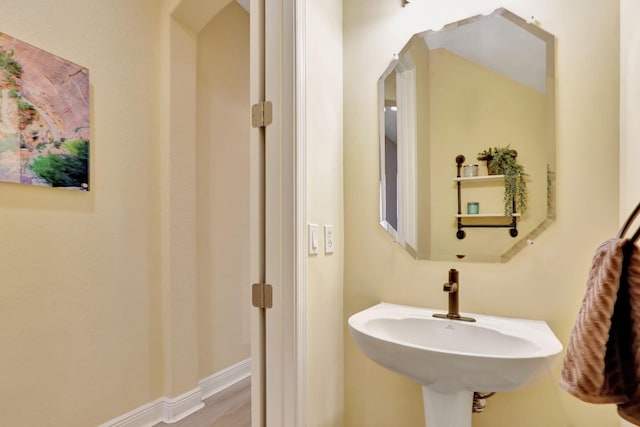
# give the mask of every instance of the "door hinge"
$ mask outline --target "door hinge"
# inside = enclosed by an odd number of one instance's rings
[[[271,285],[263,283],[252,284],[252,302],[254,307],[261,308],[272,308],[273,304],[272,302],[273,300],[272,296],[273,292],[273,289]]]
[[[273,119],[272,108],[272,103],[269,101],[262,101],[252,106],[251,113],[252,127],[256,128],[265,127],[271,124]]]

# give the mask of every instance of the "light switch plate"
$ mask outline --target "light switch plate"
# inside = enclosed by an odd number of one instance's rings
[[[324,228],[324,232],[325,254],[329,254],[334,252],[334,239],[333,226],[331,225],[325,225]]]
[[[308,224],[308,255],[317,255],[319,252],[319,245],[318,224]]]

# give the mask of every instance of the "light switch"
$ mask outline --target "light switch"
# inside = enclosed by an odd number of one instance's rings
[[[318,254],[319,250],[319,246],[318,225],[316,224],[308,224],[308,251],[309,255],[314,255]]]
[[[334,239],[333,226],[331,225],[325,225],[324,228],[324,232],[325,254],[329,254],[334,252]]]

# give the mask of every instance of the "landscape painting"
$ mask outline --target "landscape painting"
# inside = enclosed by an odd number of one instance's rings
[[[89,73],[88,69],[0,32],[0,181],[6,182],[72,189],[85,191],[89,190],[89,152],[90,132]]]

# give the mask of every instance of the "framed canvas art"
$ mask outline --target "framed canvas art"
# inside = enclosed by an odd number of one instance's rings
[[[90,106],[89,99],[89,73],[88,69],[0,32],[0,181],[87,191],[89,187]]]

